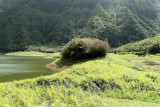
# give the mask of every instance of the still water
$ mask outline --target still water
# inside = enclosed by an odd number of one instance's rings
[[[49,69],[45,68],[45,65],[49,63],[53,62],[53,59],[49,59],[37,57],[27,56],[12,56],[0,55],[0,82],[7,82],[16,80],[20,80],[29,78],[33,78],[41,76],[50,75],[54,73],[55,73],[55,72]]]

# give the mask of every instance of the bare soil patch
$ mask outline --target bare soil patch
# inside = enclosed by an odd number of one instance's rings
[[[62,71],[66,69],[63,67],[62,68],[50,65],[51,64],[46,64],[45,67],[49,69],[53,70],[57,72],[61,72]]]
[[[147,65],[152,65],[150,66],[156,65],[160,65],[160,62],[149,61],[145,61],[142,63],[145,63]]]
[[[160,62],[151,61],[141,60],[131,60],[132,63],[139,66],[147,65],[150,66],[156,66],[156,65],[160,66]],[[149,72],[156,72],[160,73],[160,69],[154,69]]]
[[[160,65],[160,62],[149,61],[143,60],[132,60],[131,62],[135,64],[138,63],[145,63],[143,64],[153,66],[156,65]]]
[[[160,69],[156,69],[153,71],[151,72],[156,72],[160,73]]]

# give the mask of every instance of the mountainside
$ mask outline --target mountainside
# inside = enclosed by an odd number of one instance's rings
[[[11,51],[24,50],[27,46],[32,45],[46,45],[48,44],[63,45],[67,42],[72,38],[77,37],[94,37],[105,40],[107,39],[111,47],[116,47],[127,43],[136,41],[141,40],[154,35],[160,32],[160,0],[0,0],[0,51]]]

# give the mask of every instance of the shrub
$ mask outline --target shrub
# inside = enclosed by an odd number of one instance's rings
[[[149,53],[152,54],[160,53],[160,44],[158,43],[157,43],[153,45],[149,48]]]
[[[101,40],[100,40],[93,38],[74,38],[76,39],[72,39],[63,49],[61,53],[62,57],[63,58],[68,59],[72,59],[77,60],[86,59],[98,57],[104,57],[109,50],[109,46],[108,43]]]

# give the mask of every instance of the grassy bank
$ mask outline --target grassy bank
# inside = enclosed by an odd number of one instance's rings
[[[109,106],[113,107],[118,106],[126,107],[130,106],[134,106],[160,107],[160,87],[159,83],[160,79],[160,73],[147,72],[142,70],[136,69],[141,67],[129,62],[130,60],[140,58],[146,58],[144,57],[138,57],[134,55],[123,55],[125,56],[110,54],[104,58],[98,58],[93,60],[80,62],[75,64],[62,72],[49,76],[32,79],[21,81],[17,81],[9,83],[0,83],[0,105],[2,106],[74,106],[72,107],[79,106],[83,106],[87,107],[89,106],[93,107],[102,106]],[[156,59],[160,56],[152,56]],[[150,59],[150,56],[147,56],[146,59]]]
[[[56,58],[60,57],[60,52],[54,53],[45,53],[34,51],[25,51],[27,52],[23,51],[18,51],[20,52],[13,52],[4,54],[7,55],[11,55],[24,56],[39,56],[49,58]]]

